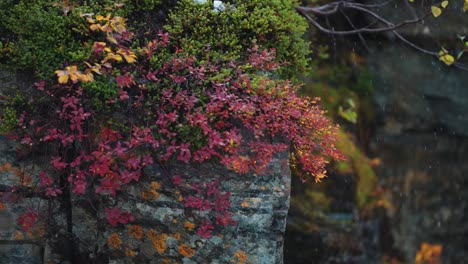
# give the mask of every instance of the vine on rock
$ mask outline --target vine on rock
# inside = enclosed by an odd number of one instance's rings
[[[32,177],[38,184],[31,183],[32,192],[41,193],[50,199],[57,199],[69,192],[79,195],[117,196],[123,186],[139,182],[143,169],[155,163],[164,164],[173,162],[196,163],[215,161],[240,174],[251,173],[262,174],[276,152],[292,149],[292,165],[298,168],[303,180],[311,178],[319,181],[326,175],[325,166],[330,159],[342,159],[334,145],[336,127],[332,126],[317,103],[318,99],[300,98],[297,94],[298,86],[286,80],[277,80],[272,77],[280,67],[275,61],[275,50],[262,50],[256,45],[240,58],[229,62],[198,61],[176,46],[171,45],[169,34],[161,31],[152,39],[140,46],[132,44],[133,33],[127,30],[125,19],[119,16],[83,14],[89,24],[89,38],[93,41],[91,58],[74,65],[65,65],[56,72],[57,80],[52,82],[40,81],[35,83],[35,99],[15,106],[12,113],[16,114],[17,122],[10,122],[10,135],[22,144],[22,156],[39,152],[49,157],[48,165]],[[201,182],[191,184],[191,191],[182,192],[185,208],[210,212],[205,219],[200,219],[196,234],[206,238],[212,237],[215,225],[223,227],[235,223],[229,212],[230,193],[219,190],[219,182]],[[135,220],[131,213],[116,207],[105,209],[107,222],[112,226],[129,223]],[[20,223],[26,231],[37,221],[38,213],[30,211],[20,218]],[[186,179],[179,175],[169,175],[175,186],[181,186]]]

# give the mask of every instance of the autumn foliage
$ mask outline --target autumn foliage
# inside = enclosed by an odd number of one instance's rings
[[[275,153],[291,149],[291,164],[297,168],[304,180],[311,178],[319,182],[326,175],[325,167],[330,159],[339,159],[340,155],[334,147],[335,129],[324,116],[317,99],[302,98],[297,95],[298,86],[289,81],[275,79],[275,73],[280,67],[275,61],[275,50],[262,50],[255,45],[239,59],[227,62],[213,60],[199,61],[171,43],[170,35],[161,31],[141,45],[134,45],[132,32],[128,31],[124,18],[109,14],[104,16],[84,14],[88,24],[92,55],[88,60],[72,65],[66,65],[55,72],[57,79],[53,82],[39,81],[35,83],[34,100],[23,104],[16,110],[18,122],[8,134],[22,144],[22,156],[40,152],[49,158],[39,174],[31,176],[39,182],[33,190],[51,199],[59,199],[64,193],[71,192],[77,195],[96,194],[115,197],[125,185],[137,183],[146,167],[155,163],[164,164],[175,162],[196,163],[215,161],[240,174],[252,173],[261,174]],[[224,226],[235,223],[229,212],[229,192],[220,191],[217,181],[191,185],[194,191],[181,198],[186,208],[214,212],[216,217],[212,219],[201,219],[195,231],[202,237],[211,237],[215,225]],[[115,207],[105,209],[107,222],[112,226],[129,223],[135,220],[131,213]],[[33,210],[21,217],[21,225],[27,230],[34,224],[38,216]],[[150,237],[160,252],[165,249],[159,233]],[[120,238],[115,234],[109,238],[108,245],[113,248],[121,247]],[[175,186],[180,186],[185,180],[179,175],[170,175]],[[128,231],[136,238],[142,238],[141,230],[134,227]],[[190,248],[181,246],[182,255],[194,255]],[[148,195],[157,195],[158,186],[152,186]]]

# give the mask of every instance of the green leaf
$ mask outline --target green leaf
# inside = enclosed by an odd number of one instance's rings
[[[338,113],[340,116],[349,122],[353,123],[354,125],[357,121],[357,113],[354,111],[350,109],[348,109],[344,111],[342,107],[343,106],[339,106]]]
[[[442,8],[446,8],[448,6],[449,2],[450,1],[445,0],[447,1],[443,1],[441,4]]]

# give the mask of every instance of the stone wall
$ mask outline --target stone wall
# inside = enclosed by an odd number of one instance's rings
[[[138,184],[125,186],[116,198],[95,196],[71,197],[72,208],[68,216],[62,204],[44,199],[33,192],[22,192],[28,190],[16,190],[13,194],[10,187],[23,180],[26,175],[37,169],[38,164],[32,161],[18,160],[15,151],[15,144],[0,136],[0,193],[3,200],[0,210],[0,263],[146,263],[283,263],[283,234],[285,230],[287,212],[289,208],[290,184],[289,152],[277,153],[263,176],[253,175],[238,175],[215,163],[207,163],[200,165],[172,164],[166,167],[155,165],[146,169],[143,176]],[[229,192],[230,212],[236,223],[225,228],[216,224],[211,238],[204,238],[195,232],[198,223],[208,213],[191,210],[184,207],[180,192],[167,175],[181,175],[185,182],[219,182],[219,188],[223,194]],[[118,206],[123,211],[131,211],[135,219],[130,225],[111,227],[105,220],[104,208]],[[24,232],[17,223],[18,217],[32,206],[36,208],[39,204],[46,215],[39,215],[39,219],[48,219],[39,222],[28,232]],[[0,71],[0,97],[6,97],[14,91],[16,82],[13,75]],[[20,198],[19,202],[11,203],[6,200]]]
[[[468,179],[468,114],[468,74],[462,70],[446,66],[430,56],[426,56],[396,42],[387,41],[382,44],[374,43],[374,50],[368,56],[369,64],[375,76],[374,81],[375,92],[373,96],[377,117],[377,126],[371,142],[372,154],[382,159],[382,166],[378,168],[378,175],[395,207],[391,215],[392,225],[389,227],[395,241],[393,246],[402,253],[408,262],[412,262],[422,242],[443,245],[443,263],[468,263],[468,257]]]

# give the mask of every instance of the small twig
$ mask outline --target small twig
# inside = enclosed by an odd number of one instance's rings
[[[422,16],[418,16],[412,5],[406,0],[404,0],[406,6],[412,15],[412,19],[404,20],[398,23],[393,23],[380,15],[371,9],[385,6],[396,0],[390,0],[376,4],[363,4],[350,1],[341,0],[320,6],[314,7],[307,7],[299,6],[295,9],[308,20],[313,25],[319,30],[330,35],[342,35],[340,36],[357,34],[365,47],[368,49],[362,33],[374,33],[391,32],[400,40],[404,43],[420,52],[439,58],[438,52],[428,50],[421,47],[410,41],[401,35],[397,30],[407,25],[420,23],[422,21],[432,13],[428,11]],[[363,27],[357,28],[347,14],[346,9],[358,11],[374,19],[374,21],[368,25]],[[335,30],[328,22],[328,16],[333,15],[338,13],[341,14],[348,22],[352,29],[348,30]],[[317,16],[324,16],[327,23],[327,27],[322,26],[316,19],[308,14],[311,13]],[[456,62],[452,65],[463,70],[468,70],[468,66],[459,62]],[[380,24],[382,26],[375,26]]]
[[[345,18],[353,29],[356,29],[356,27],[352,21],[346,13],[341,10],[340,11],[340,12]],[[369,50],[369,47],[362,34],[360,33],[358,33],[358,36],[366,50]]]

